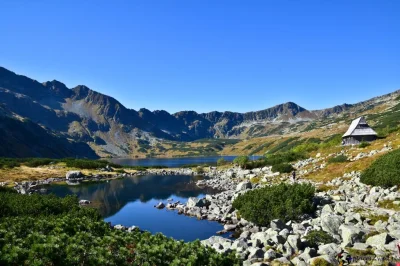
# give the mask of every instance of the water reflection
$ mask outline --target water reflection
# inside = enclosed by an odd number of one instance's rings
[[[143,159],[121,158],[113,158],[109,160],[113,162],[122,165],[137,166],[155,166],[159,165],[166,166],[171,168],[178,167],[189,164],[215,164],[219,158],[223,158],[227,161],[233,161],[236,156],[209,156],[207,157],[191,157],[169,158],[149,158]],[[260,158],[261,156],[254,155],[249,158],[253,160]]]
[[[166,209],[158,210],[153,207],[156,203],[172,198],[176,201],[186,202],[188,197],[195,197],[204,196],[204,194],[213,194],[217,191],[209,188],[200,188],[195,185],[195,181],[204,177],[182,176],[145,176],[141,177],[130,177],[98,183],[88,183],[77,186],[57,185],[49,186],[48,193],[53,193],[59,196],[64,196],[72,194],[76,195],[81,199],[86,199],[92,201],[94,206],[98,208],[103,217],[114,224],[122,224],[126,226],[136,225],[143,229],[153,232],[161,232],[168,236],[188,241],[196,239],[204,239],[213,235],[218,231],[222,229],[221,225],[215,222],[203,221],[199,221],[194,218],[178,215],[176,211],[171,211]]]

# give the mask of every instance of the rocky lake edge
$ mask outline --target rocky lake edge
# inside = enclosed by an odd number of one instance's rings
[[[236,239],[225,238],[220,236],[215,236],[201,241],[203,245],[211,247],[220,253],[228,253],[234,250],[243,261],[243,265],[268,265],[273,263],[292,265],[312,265],[322,260],[332,265],[339,265],[340,260],[347,261],[352,258],[352,265],[382,265],[383,261],[398,260],[397,246],[400,238],[400,212],[379,207],[379,202],[389,201],[399,205],[400,193],[397,186],[389,188],[373,187],[360,183],[360,172],[351,172],[323,184],[330,189],[315,193],[314,203],[317,208],[316,212],[311,216],[306,215],[295,221],[289,221],[285,223],[279,220],[273,220],[269,227],[260,227],[242,218],[232,206],[232,202],[240,195],[252,190],[278,182],[293,182],[290,178],[272,172],[270,167],[266,167],[249,170],[244,170],[238,167],[232,167],[224,170],[210,168],[208,172],[204,173],[209,178],[197,181],[198,186],[208,186],[223,192],[212,195],[207,195],[203,198],[189,198],[186,204],[175,202],[166,202],[163,207],[175,210],[182,214],[219,222],[225,225],[222,233],[229,231],[236,235]],[[66,178],[50,178],[38,181],[16,183],[15,188],[18,192],[24,194],[39,190],[44,185],[48,185],[55,182],[66,182],[72,185],[87,181],[102,181],[130,176],[153,175],[194,175],[199,174],[191,169],[150,169],[133,173],[85,176],[80,171],[71,171],[67,173]],[[312,231],[324,231],[334,238],[335,242],[312,246],[305,237]],[[295,166],[301,174],[304,167],[311,164],[316,168],[323,167],[322,158],[311,158],[297,162]],[[318,187],[321,183],[299,178],[296,182],[300,183],[309,182]],[[115,229],[131,231],[137,228],[127,228],[121,225],[114,225]],[[366,156],[370,156],[382,151],[376,151],[369,154],[363,154],[354,159],[356,160]],[[257,184],[250,182],[255,177],[262,177],[261,182]]]

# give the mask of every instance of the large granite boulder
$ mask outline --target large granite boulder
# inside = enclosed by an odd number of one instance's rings
[[[252,188],[252,184],[250,182],[246,181],[242,182],[240,182],[236,187],[236,192],[242,191],[247,189],[251,189]]]
[[[190,207],[203,207],[207,205],[207,200],[205,199],[199,199],[195,197],[190,197],[187,202],[187,206]]]
[[[79,171],[68,171],[66,174],[66,179],[68,180],[72,180],[76,179],[81,178],[85,175],[81,174],[83,173]]]
[[[374,247],[382,247],[386,244],[387,244],[394,239],[388,234],[386,233],[382,233],[377,235],[369,237],[366,241],[366,244],[368,244]]]

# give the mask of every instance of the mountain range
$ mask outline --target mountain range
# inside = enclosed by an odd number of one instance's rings
[[[82,84],[68,89],[65,84],[56,80],[41,83],[35,80],[0,67],[0,140],[2,144],[0,148],[0,156],[13,157],[64,157],[73,156],[94,158],[98,156],[120,156],[145,155],[150,148],[165,143],[194,141],[201,139],[241,139],[266,136],[306,130],[315,121],[334,119],[374,107],[398,96],[400,91],[377,97],[367,101],[355,104],[345,104],[321,110],[308,110],[292,102],[288,102],[263,110],[245,113],[229,112],[220,112],[198,113],[194,111],[183,111],[172,114],[162,110],[151,111],[143,108],[137,111],[127,108],[115,99],[90,89]]]

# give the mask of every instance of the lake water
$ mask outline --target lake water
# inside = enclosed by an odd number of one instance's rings
[[[142,159],[120,158],[114,158],[110,159],[111,162],[116,163],[121,165],[138,166],[160,166],[158,165],[166,166],[171,168],[175,168],[180,167],[184,165],[191,164],[199,164],[216,163],[218,159],[223,158],[227,161],[232,161],[238,156],[210,156],[208,157],[190,157],[168,158],[150,158]],[[250,159],[257,159],[262,156],[250,156]]]
[[[93,205],[98,209],[106,221],[112,223],[112,225],[121,224],[128,227],[133,225],[137,226],[141,229],[155,233],[160,232],[169,237],[172,237],[179,240],[192,241],[196,239],[205,240],[224,228],[220,223],[204,220],[198,220],[193,217],[189,217],[182,215],[178,215],[177,211],[167,210],[166,208],[161,210],[154,208],[154,205],[161,201],[167,204],[167,199],[172,198],[174,202],[178,200],[186,204],[188,197],[204,197],[205,194],[213,194],[217,192],[209,188],[200,188],[195,185],[195,181],[204,177],[186,176],[153,176],[131,177],[98,183],[84,183],[78,186],[58,185],[52,185],[48,187],[48,193],[53,193],[62,197],[68,195],[75,194],[81,199],[86,199],[92,201]]]

